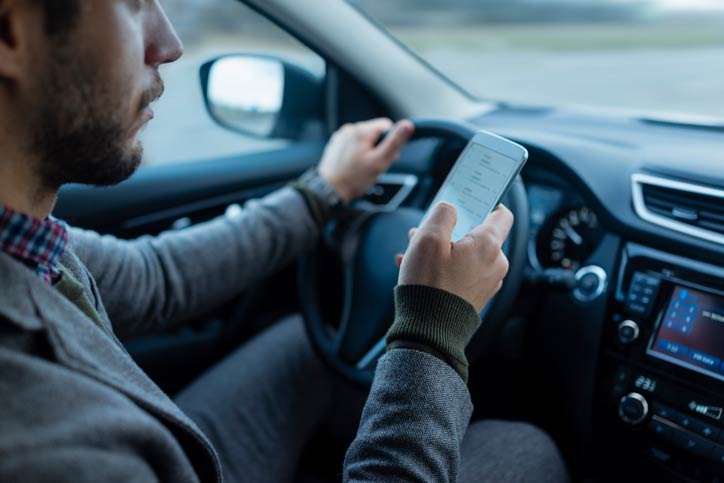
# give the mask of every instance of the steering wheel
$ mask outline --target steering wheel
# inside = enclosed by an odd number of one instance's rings
[[[372,382],[377,361],[385,352],[384,337],[392,322],[394,315],[393,290],[397,283],[398,270],[394,262],[396,253],[404,253],[408,245],[408,230],[418,225],[425,212],[417,208],[402,207],[393,211],[368,209],[357,212],[343,227],[331,227],[340,232],[330,243],[330,237],[325,237],[331,250],[323,250],[321,246],[300,260],[298,274],[298,292],[305,325],[313,346],[328,365],[349,381],[367,386]],[[466,350],[470,362],[474,361],[498,336],[517,295],[523,277],[529,222],[527,194],[519,176],[502,202],[515,214],[515,224],[503,249],[509,260],[509,272],[502,288],[481,314],[483,323]],[[478,129],[467,123],[432,119],[415,120],[415,133],[412,139],[429,138],[440,138],[467,144]],[[332,252],[342,271],[342,311],[340,320],[329,320],[321,306],[321,298],[324,285],[323,278],[332,276],[320,269]],[[429,203],[434,196],[434,191],[425,202]]]

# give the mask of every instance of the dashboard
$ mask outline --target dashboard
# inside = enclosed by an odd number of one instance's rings
[[[714,161],[724,150],[724,129],[568,111],[508,108],[473,120],[480,126],[524,144],[532,154],[523,175],[529,202],[528,279],[539,302],[530,311],[526,335],[526,391],[517,395],[545,415],[541,420],[561,444],[577,478],[598,481],[724,481],[724,201],[724,161]],[[583,298],[577,290],[588,278],[595,287]],[[518,305],[531,305],[530,298]]]
[[[601,334],[594,333],[599,350],[592,380],[591,413],[593,428],[590,437],[601,448],[612,478],[618,480],[625,474],[628,481],[715,481],[724,475],[724,268],[622,239],[610,255],[615,265],[600,267],[594,255],[613,231],[603,224],[589,200],[568,182],[550,173],[533,170],[525,179],[530,211],[528,262],[530,273],[563,272],[571,275],[597,267],[604,275],[605,284],[611,283],[608,298],[602,294],[598,304],[575,295],[575,279],[570,287],[573,302],[594,320],[601,316]],[[551,290],[556,284],[546,279]]]

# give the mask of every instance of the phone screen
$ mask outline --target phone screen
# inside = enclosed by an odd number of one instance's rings
[[[460,240],[473,228],[482,223],[492,210],[496,207],[513,177],[518,173],[522,160],[516,160],[477,143],[472,143],[467,146],[430,206],[434,206],[441,201],[448,202],[457,208],[457,223],[454,229],[452,237],[453,242]]]

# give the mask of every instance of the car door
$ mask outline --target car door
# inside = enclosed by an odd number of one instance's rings
[[[384,111],[347,77],[343,91],[360,105],[338,116],[343,104],[327,88],[331,72],[337,81],[344,75],[338,67],[330,65],[290,34],[241,3],[228,1],[195,2],[172,0],[164,3],[186,46],[185,58],[176,64],[162,67],[162,74],[167,85],[166,94],[156,107],[157,117],[143,134],[145,163],[132,178],[122,184],[106,189],[75,185],[62,188],[54,215],[76,226],[123,238],[154,235],[167,230],[180,230],[239,208],[248,199],[262,196],[286,184],[319,161],[330,132],[343,120],[370,117]],[[154,336],[124,342],[135,359],[166,391],[174,393],[269,321],[295,308],[294,268],[290,267],[272,280],[274,291],[252,289],[231,303],[184,327]],[[307,103],[307,109],[294,112],[297,122],[294,127],[263,132],[246,132],[231,123],[224,123],[203,94],[199,76],[208,84],[208,59],[235,52],[248,52],[242,59],[265,59],[280,63],[284,76],[284,97],[287,104]],[[264,85],[244,85],[241,80],[230,93],[244,93],[244,87],[260,89],[259,96],[267,95]],[[279,125],[286,114],[280,114]]]

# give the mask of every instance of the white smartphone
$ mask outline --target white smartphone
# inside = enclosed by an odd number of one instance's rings
[[[457,223],[452,234],[452,241],[457,242],[483,221],[501,201],[528,159],[528,152],[523,146],[489,132],[478,131],[461,154],[426,212],[421,225],[426,220],[432,207],[442,201],[452,204],[457,209]]]

